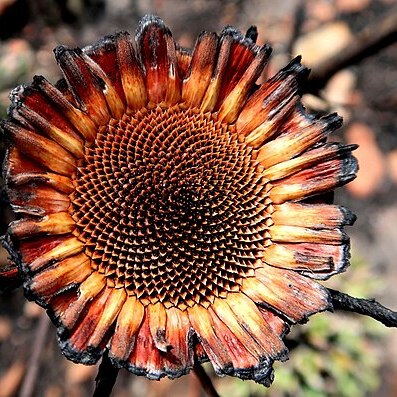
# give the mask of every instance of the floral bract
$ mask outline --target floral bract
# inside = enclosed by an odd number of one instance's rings
[[[282,339],[291,324],[305,321],[309,315],[331,308],[328,293],[317,281],[343,271],[349,262],[349,241],[342,227],[355,221],[348,209],[327,203],[323,195],[355,178],[356,164],[351,152],[355,147],[326,142],[327,136],[341,125],[341,118],[334,114],[319,119],[307,114],[301,105],[299,88],[309,71],[296,59],[262,85],[255,84],[270,58],[270,47],[256,45],[253,29],[247,36],[228,26],[219,34],[203,32],[191,51],[177,47],[167,26],[157,17],[149,16],[142,18],[134,40],[125,32],[105,37],[96,44],[81,50],[58,47],[54,53],[64,76],[55,86],[39,75],[30,86],[17,87],[11,94],[10,118],[2,123],[10,144],[3,167],[9,199],[19,218],[10,225],[8,232],[28,297],[45,307],[58,328],[61,351],[73,361],[88,364],[96,363],[106,348],[114,365],[153,379],[165,376],[173,378],[190,372],[196,362],[210,361],[218,375],[232,375],[269,385],[273,377],[272,363],[286,358],[287,352]]]

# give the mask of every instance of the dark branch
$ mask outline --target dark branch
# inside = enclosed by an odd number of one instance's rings
[[[193,370],[194,373],[200,382],[201,385],[204,391],[206,392],[209,397],[220,397],[215,388],[213,384],[211,379],[202,366],[198,363],[196,363]]]
[[[30,397],[35,395],[35,387],[37,380],[37,376],[40,371],[40,358],[47,339],[47,335],[50,328],[50,321],[47,315],[43,312],[40,318],[32,346],[32,351],[29,360],[27,368],[28,368],[27,372],[24,378],[19,396],[24,397]]]
[[[384,48],[397,41],[397,6],[388,12],[386,16],[384,16],[368,26],[354,36],[345,48],[316,66],[314,66],[305,89],[305,92],[316,93],[325,86],[330,78],[337,72],[347,67],[358,63],[364,59],[372,55],[377,53]]]
[[[111,394],[114,385],[117,379],[117,374],[118,376],[119,369],[114,367],[108,357],[108,352],[106,351],[103,355],[101,363],[99,367],[97,376],[95,380],[96,384],[94,392],[92,397],[109,397]]]
[[[293,49],[297,39],[301,34],[302,32],[302,28],[305,21],[306,15],[306,7],[305,2],[299,2],[296,7],[294,13],[293,24],[291,34],[286,46],[285,52],[288,54],[292,54],[293,53]]]
[[[333,306],[335,310],[349,311],[368,316],[380,322],[388,327],[397,327],[397,312],[391,310],[385,307],[373,299],[365,299],[352,297],[344,293],[332,289],[328,289],[331,297]]]

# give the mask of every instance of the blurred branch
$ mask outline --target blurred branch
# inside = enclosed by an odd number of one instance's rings
[[[294,12],[293,19],[293,24],[291,32],[290,38],[287,43],[286,49],[286,53],[288,54],[292,54],[295,43],[297,39],[301,34],[306,15],[306,7],[305,2],[299,2],[296,7]]]
[[[24,378],[19,396],[22,397],[30,397],[36,395],[34,392],[35,386],[40,365],[40,359],[41,353],[44,347],[48,332],[50,324],[50,320],[44,311],[41,316],[38,324],[37,329],[32,346],[33,346],[31,355],[27,366],[28,370]]]
[[[207,394],[210,397],[220,397],[215,388],[213,384],[211,379],[202,366],[198,363],[197,362],[194,366],[193,371],[196,376],[198,379],[203,389]]]
[[[108,352],[106,350],[103,355],[102,360],[99,366],[97,377],[95,379],[96,384],[94,392],[92,397],[109,397],[111,394],[114,385],[117,379],[119,369],[114,367],[111,362],[108,356]]]
[[[397,327],[397,312],[391,310],[385,307],[373,299],[365,299],[352,297],[344,293],[332,289],[328,289],[331,297],[333,306],[335,310],[349,311],[368,316],[380,322],[388,327]]]
[[[358,63],[364,59],[372,55],[377,53],[384,48],[397,41],[397,7],[393,7],[387,14],[366,27],[361,32],[357,33],[343,49],[318,65],[313,67],[305,91],[312,93],[316,93],[325,86],[330,78],[337,72],[347,67]]]

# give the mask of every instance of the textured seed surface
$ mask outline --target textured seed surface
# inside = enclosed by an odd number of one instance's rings
[[[243,278],[253,276],[253,270],[265,247],[269,243],[266,223],[270,216],[268,212],[268,186],[252,157],[252,149],[239,142],[231,127],[216,120],[215,115],[198,113],[193,109],[183,110],[176,106],[168,109],[144,109],[131,116],[125,114],[120,121],[113,120],[100,130],[93,145],[85,149],[84,159],[80,162],[75,181],[75,190],[71,195],[71,213],[77,224],[76,234],[84,243],[94,269],[105,275],[109,285],[125,289],[129,295],[134,295],[145,304],[161,301],[166,307],[175,306],[182,308],[199,304],[206,306],[217,296],[225,297],[229,291],[239,291]]]

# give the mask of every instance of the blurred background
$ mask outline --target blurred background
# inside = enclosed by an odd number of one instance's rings
[[[196,37],[201,30],[220,31],[224,25],[232,24],[244,32],[252,25],[258,26],[260,44],[267,42],[273,46],[273,57],[268,69],[270,75],[296,55],[302,54],[304,63],[314,71],[353,42],[361,30],[397,11],[397,0],[221,0],[118,0],[0,0],[0,116],[5,118],[9,91],[18,84],[29,84],[34,74],[44,74],[52,83],[61,77],[51,50],[59,44],[82,47],[98,40],[100,36],[122,30],[134,31],[141,16],[152,12],[163,18],[172,31],[176,41],[183,46],[192,47]],[[355,226],[347,230],[352,240],[352,265],[347,272],[326,284],[355,296],[373,297],[395,310],[397,306],[397,132],[397,44],[392,44],[357,64],[340,70],[330,78],[319,92],[304,95],[303,100],[307,108],[318,113],[336,111],[344,117],[344,126],[333,139],[361,145],[355,153],[359,160],[360,170],[355,181],[337,192],[336,202],[350,208],[359,216]],[[397,332],[384,328],[371,319],[338,312],[313,316],[307,325],[296,327],[287,338],[291,352],[289,362],[275,365],[276,377],[273,386],[267,389],[254,383],[231,378],[212,378],[220,395],[232,397],[264,396],[275,397],[344,397],[389,397],[397,395]],[[57,345],[54,330],[46,325],[41,307],[25,301],[21,289],[0,296],[0,397],[19,396],[24,389],[25,396],[76,397],[91,395],[97,368],[76,365],[63,358]],[[190,375],[174,381],[166,380],[155,382],[121,371],[113,393],[114,397],[141,396],[168,396],[199,397],[204,395],[197,380]],[[0,236],[13,215],[3,202],[0,209]],[[0,265],[8,259],[5,251],[0,248]],[[39,375],[29,380],[32,364]],[[4,147],[0,146],[0,162],[4,154]]]

